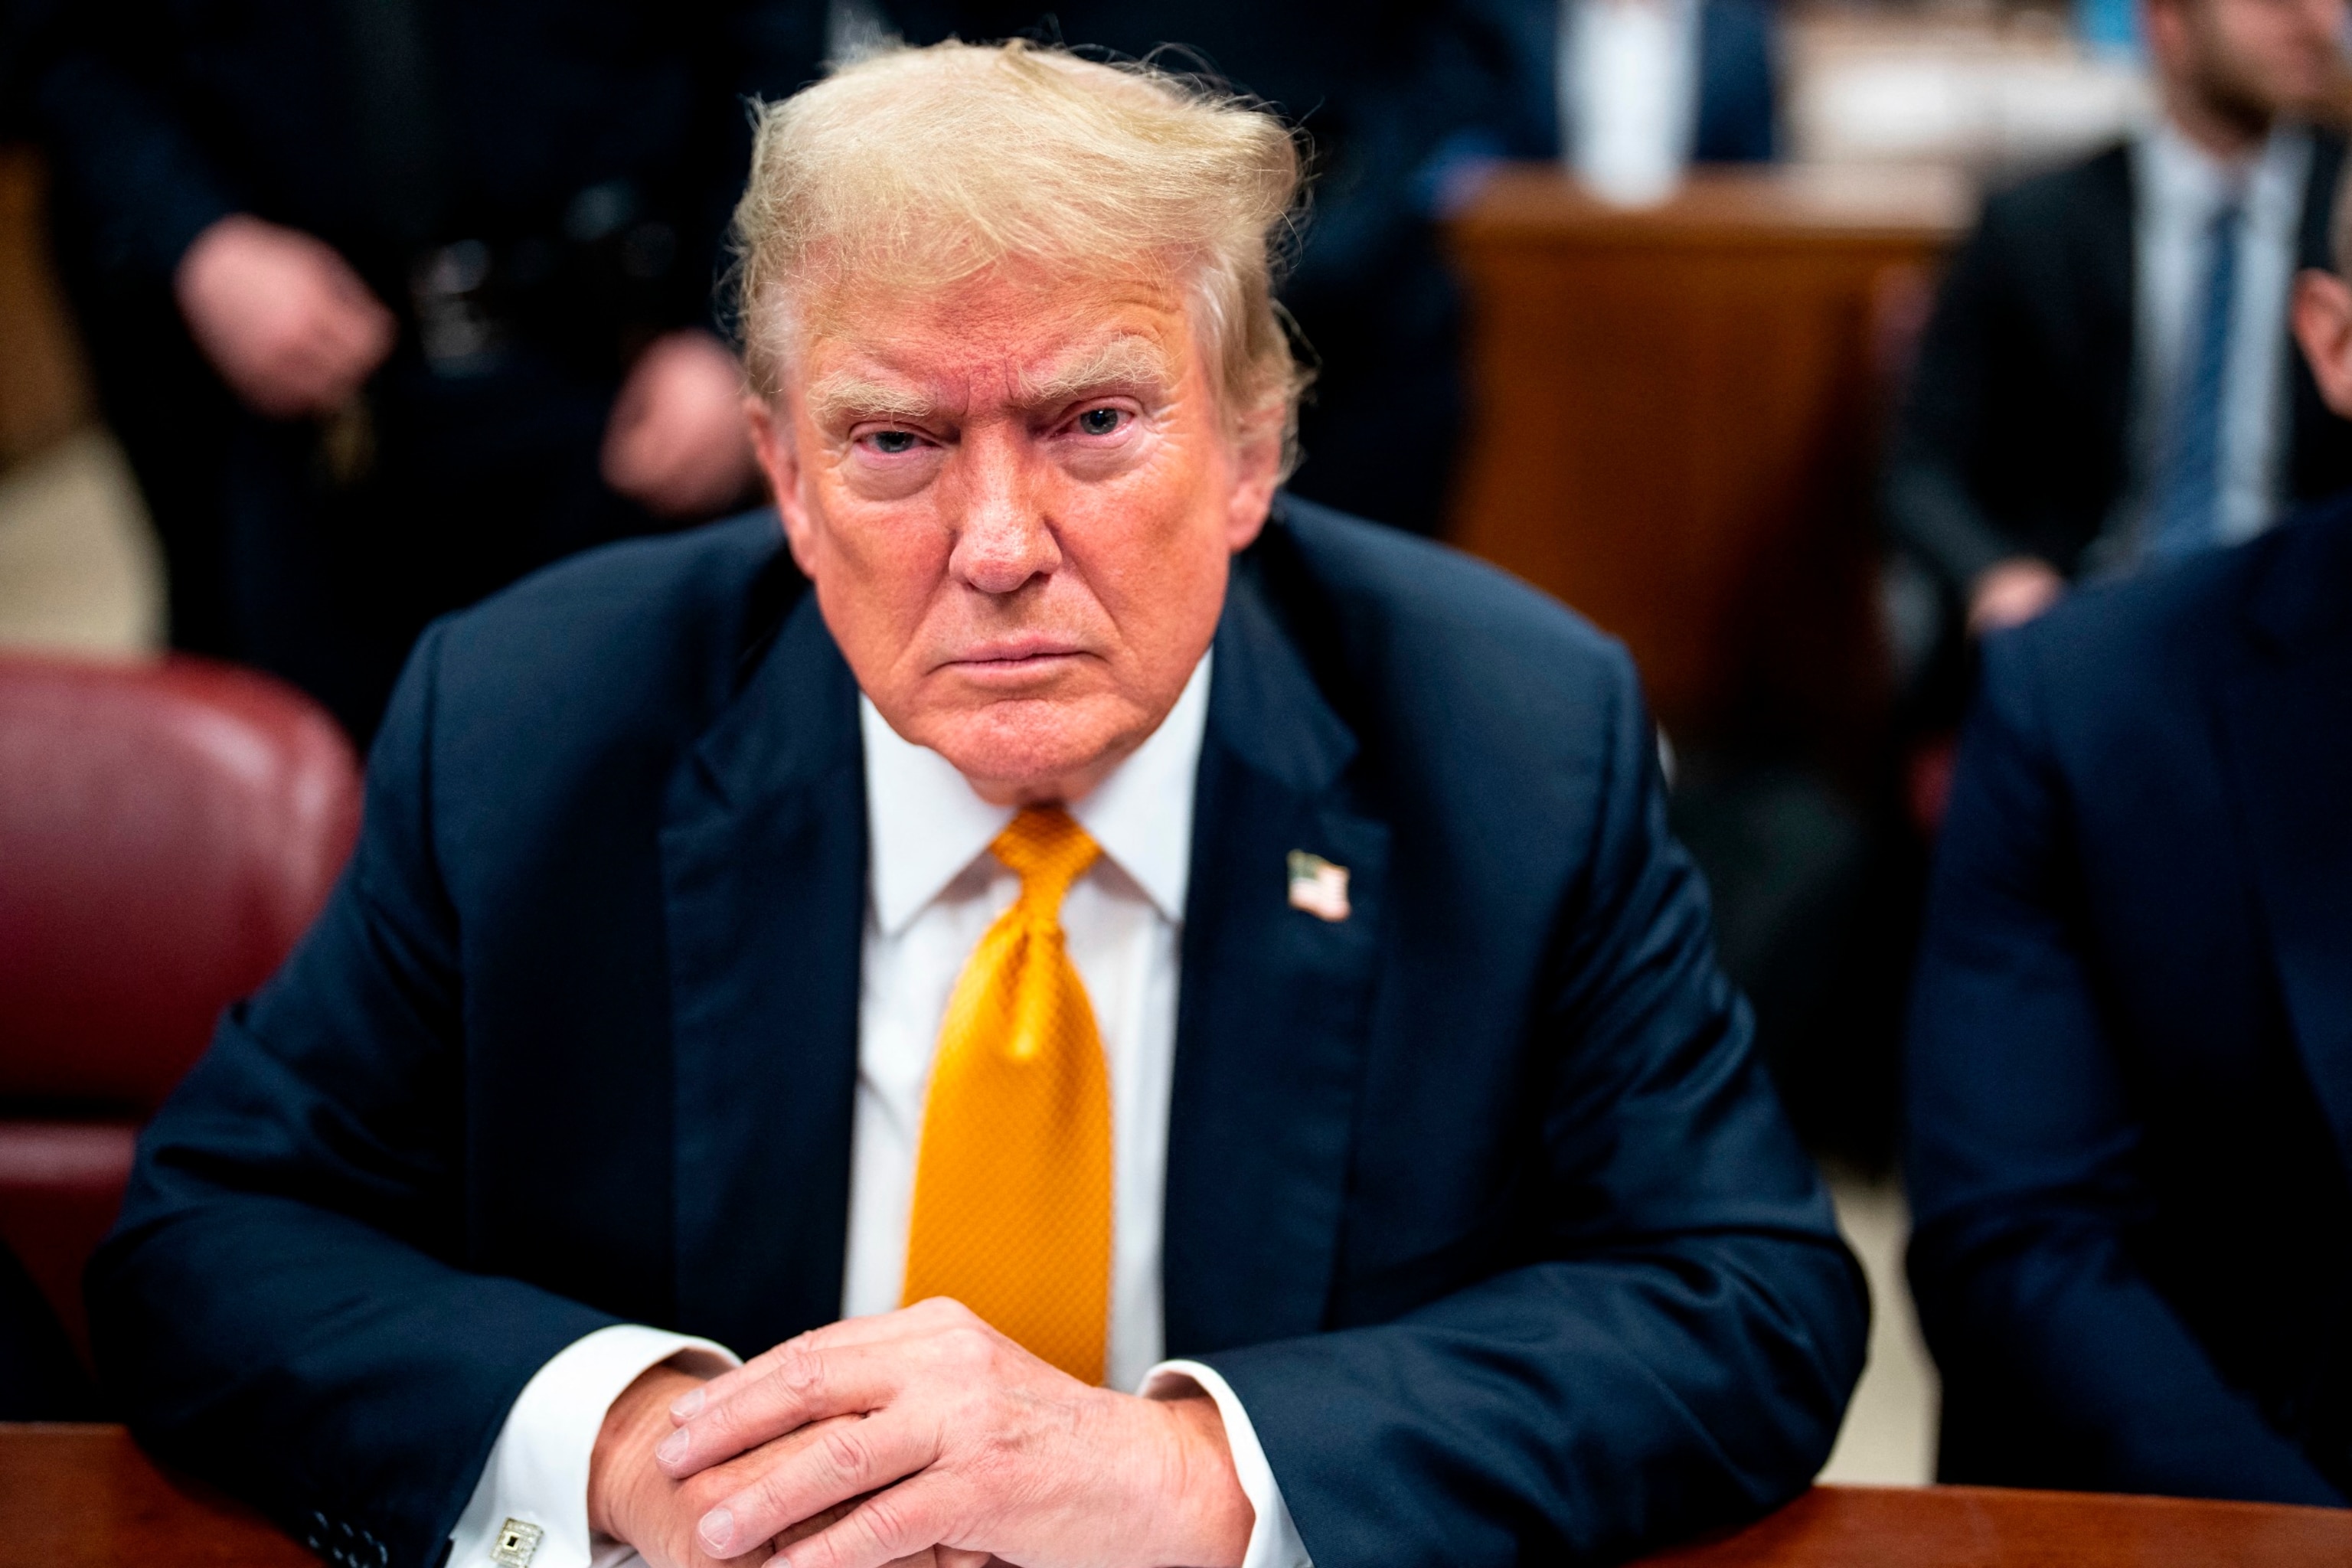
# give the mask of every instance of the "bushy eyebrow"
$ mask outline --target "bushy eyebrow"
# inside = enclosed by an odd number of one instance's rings
[[[1159,345],[1141,336],[1125,336],[1103,344],[1089,354],[1033,379],[1024,377],[1018,387],[1022,403],[1034,409],[1056,408],[1092,392],[1119,386],[1166,389],[1175,384],[1175,370]],[[863,418],[922,424],[939,414],[937,403],[917,391],[886,385],[846,371],[822,377],[805,394],[811,416],[820,427],[834,428]]]
[[[1174,368],[1158,344],[1141,336],[1123,336],[1104,344],[1084,359],[1055,370],[1034,381],[1024,379],[1021,388],[1024,402],[1035,408],[1055,407],[1075,400],[1087,393],[1116,386],[1172,388],[1176,379]]]
[[[810,388],[807,396],[811,416],[820,427],[833,427],[856,417],[922,423],[937,413],[935,403],[919,394],[881,384],[850,374],[844,373],[825,376]]]

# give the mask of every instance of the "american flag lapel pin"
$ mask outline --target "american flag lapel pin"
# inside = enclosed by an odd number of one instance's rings
[[[1292,850],[1287,857],[1287,894],[1289,905],[1332,923],[1348,920],[1351,911],[1348,892],[1349,869],[1304,850]]]

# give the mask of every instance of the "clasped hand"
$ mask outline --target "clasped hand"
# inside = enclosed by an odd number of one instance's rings
[[[951,1300],[937,1300],[873,1318],[848,1320],[802,1336],[705,1384],[675,1370],[635,1384],[607,1419],[591,1471],[591,1521],[667,1568],[703,1568],[712,1561],[799,1568],[880,1568],[903,1563],[980,1568],[992,1557],[1034,1568],[1131,1568],[1171,1564],[1230,1568],[1242,1559],[1255,1515],[1238,1483],[1217,1410],[1206,1395],[1144,1399],[1087,1385],[1034,1356]]]

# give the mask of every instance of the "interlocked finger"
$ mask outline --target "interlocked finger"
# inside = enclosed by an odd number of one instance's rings
[[[855,1346],[828,1352],[800,1347],[777,1360],[764,1377],[679,1426],[656,1449],[656,1461],[672,1479],[683,1479],[813,1423],[831,1416],[861,1415],[884,1408],[907,1383],[905,1360],[885,1347]]]
[[[766,1568],[885,1568],[904,1558],[934,1549],[954,1525],[958,1488],[951,1482],[920,1474],[863,1500],[845,1517],[770,1561]]]
[[[900,1310],[842,1320],[803,1333],[779,1344],[684,1395],[672,1408],[672,1420],[683,1423],[723,1402],[770,1374],[781,1362],[799,1352],[883,1343],[916,1337],[933,1331],[947,1315],[937,1309],[969,1316],[953,1302],[929,1301]]]
[[[888,1415],[824,1422],[806,1443],[795,1443],[714,1509],[705,1521],[702,1539],[715,1553],[741,1550],[737,1543],[768,1539],[793,1525],[873,1493],[923,1469],[939,1457],[939,1444],[910,1421]]]

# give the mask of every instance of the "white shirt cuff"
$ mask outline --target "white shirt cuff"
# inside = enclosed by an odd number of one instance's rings
[[[540,1369],[515,1401],[453,1536],[447,1568],[604,1568],[635,1554],[627,1545],[591,1532],[586,1514],[590,1461],[604,1416],[614,1401],[642,1373],[684,1350],[703,1350],[735,1366],[740,1359],[711,1341],[625,1323],[598,1330],[572,1343]]]
[[[1146,1397],[1167,1395],[1172,1384],[1188,1379],[1212,1398],[1219,1411],[1238,1479],[1255,1514],[1242,1568],[1313,1568],[1246,1411],[1226,1381],[1210,1366],[1192,1360],[1172,1360],[1160,1363],[1147,1373],[1139,1391]]]

